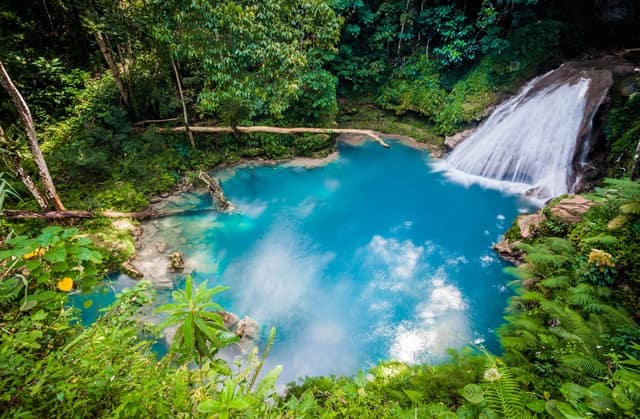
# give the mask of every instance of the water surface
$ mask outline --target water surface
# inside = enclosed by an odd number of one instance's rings
[[[262,323],[264,336],[272,324],[278,328],[277,340],[268,359],[269,365],[284,364],[283,383],[307,375],[352,374],[385,359],[396,359],[410,363],[442,361],[448,349],[482,341],[491,350],[500,351],[493,331],[500,325],[508,294],[503,266],[491,248],[518,213],[519,199],[477,186],[466,187],[447,181],[443,174],[431,172],[427,153],[394,143],[387,150],[372,142],[357,147],[340,145],[340,159],[320,168],[254,166],[237,169],[222,183],[228,197],[239,207],[240,213],[228,215],[211,212],[156,220],[157,236],[167,241],[171,247],[184,253],[197,281],[208,280],[211,286],[221,283],[230,287],[218,302],[241,317],[247,315]],[[208,196],[196,196],[194,201],[204,208],[209,205]]]

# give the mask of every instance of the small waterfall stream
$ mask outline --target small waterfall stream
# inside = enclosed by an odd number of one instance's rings
[[[573,190],[580,179],[580,168],[590,148],[592,120],[612,83],[611,73],[607,71],[581,68],[577,65],[563,65],[558,69],[530,81],[519,94],[500,104],[487,120],[467,139],[454,150],[446,160],[434,164],[435,170],[444,170],[449,178],[464,184],[477,183],[515,193],[524,193],[535,201],[542,202],[550,198]]]

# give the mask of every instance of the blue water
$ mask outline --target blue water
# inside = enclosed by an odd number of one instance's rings
[[[411,362],[436,362],[446,357],[446,350],[482,341],[491,351],[500,351],[494,331],[500,324],[509,293],[504,286],[509,279],[502,271],[504,265],[490,249],[524,205],[515,197],[475,186],[465,187],[447,181],[442,174],[430,171],[428,153],[394,143],[387,150],[372,142],[359,146],[340,145],[340,159],[319,168],[257,166],[240,168],[222,183],[228,197],[239,207],[240,213],[228,215],[211,212],[162,220],[160,227],[183,241],[172,247],[184,252],[198,282],[208,278],[210,286],[221,283],[231,288],[217,300],[230,311],[257,319],[263,326],[263,335],[274,324],[279,334],[268,360],[270,365],[284,364],[283,382],[307,375],[352,374],[386,358]],[[208,205],[206,197],[201,197],[200,206]]]

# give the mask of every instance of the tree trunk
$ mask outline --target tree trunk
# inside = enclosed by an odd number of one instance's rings
[[[223,212],[234,212],[236,208],[226,197],[217,179],[210,177],[207,173],[200,171],[198,176],[207,186],[213,202],[215,206]]]
[[[404,14],[401,17],[401,28],[398,41],[397,50],[397,57],[401,56],[400,55],[401,50],[402,38],[405,28],[409,6],[410,4],[410,0],[407,0]]]
[[[153,218],[158,218],[182,215],[196,215],[209,213],[216,210],[210,208],[196,209],[165,211],[160,211],[149,209],[143,211],[131,212],[105,211],[98,211],[94,212],[90,211],[75,210],[55,211],[34,211],[12,210],[6,209],[0,212],[0,215],[9,219],[45,219],[50,220],[73,219],[86,219],[99,217],[116,218],[131,218],[141,220]]]
[[[29,109],[24,99],[12,81],[1,60],[0,61],[0,83],[8,93],[16,107],[20,116],[24,123],[27,136],[29,140],[30,148],[40,176],[45,189],[45,193],[48,199],[54,203],[56,210],[66,210],[60,199],[39,146],[33,120]]]
[[[180,76],[175,60],[172,55],[171,60],[171,65],[172,65],[180,97],[180,101],[182,105],[183,113],[184,127],[192,147],[194,149],[196,148],[195,143],[194,137],[189,127],[187,109],[182,87]]]
[[[639,178],[640,176],[640,138],[639,140],[633,157],[632,166],[630,172],[630,178],[631,180],[635,180]]]
[[[121,73],[114,61],[110,50],[107,45],[106,41],[103,34],[99,31],[97,29],[94,33],[95,38],[101,52],[113,76],[118,90],[122,100],[125,106],[129,107],[129,104],[127,90],[123,81]]]
[[[41,193],[29,175],[25,172],[19,154],[9,151],[9,159],[15,171],[18,175],[24,185],[34,198],[40,207],[40,208],[44,210],[48,208],[49,204],[46,199]],[[0,125],[0,143],[8,145],[9,144],[2,127]]]

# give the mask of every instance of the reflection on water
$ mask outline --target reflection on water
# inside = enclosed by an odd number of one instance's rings
[[[447,355],[445,350],[484,340],[490,349],[499,350],[492,330],[499,326],[506,301],[504,266],[495,256],[490,246],[506,229],[518,211],[518,199],[475,186],[467,188],[447,182],[441,174],[430,172],[427,154],[394,143],[389,150],[370,143],[359,147],[342,146],[340,159],[322,168],[249,167],[236,170],[234,175],[222,182],[228,197],[240,208],[240,214],[225,215],[212,212],[160,220],[144,229],[158,231],[150,240],[165,241],[171,250],[183,251],[196,280],[208,279],[210,284],[222,283],[230,287],[220,302],[241,317],[247,315],[262,323],[264,335],[272,324],[278,328],[278,337],[268,360],[271,365],[284,364],[283,383],[307,375],[352,374],[383,359],[393,358],[408,362],[438,361]]]

